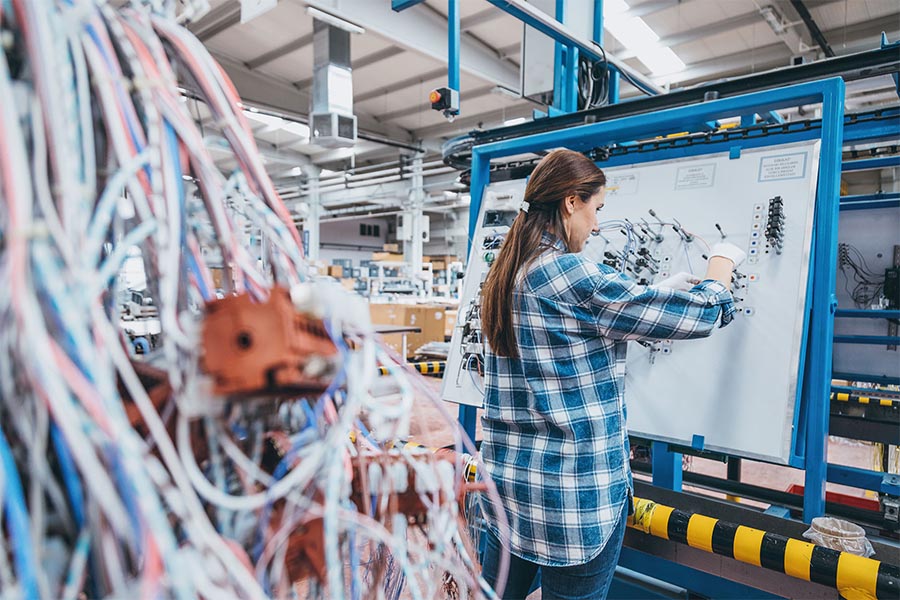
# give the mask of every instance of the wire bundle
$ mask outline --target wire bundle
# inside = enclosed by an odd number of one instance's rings
[[[881,298],[884,287],[885,279],[884,273],[878,274],[869,267],[863,255],[855,246],[845,243],[840,243],[838,249],[839,269],[844,279],[844,289],[857,308],[870,308]],[[852,278],[854,286],[852,290],[848,287]]]
[[[422,395],[423,383],[374,341],[365,310],[308,278],[299,231],[268,177],[232,83],[196,38],[177,24],[173,2],[139,3],[121,10],[90,0],[0,0],[0,507],[0,596],[36,598],[114,597],[254,597],[299,595],[337,598],[396,597],[405,585],[416,599],[440,595],[441,575],[476,596],[494,594],[483,582],[456,500],[465,479],[462,461],[448,466],[386,443],[403,435],[414,395]],[[289,397],[232,400],[213,396],[199,367],[198,331],[204,303],[216,298],[206,256],[221,255],[224,293],[266,299],[273,284],[290,288],[296,305],[321,317],[342,358],[342,368],[325,393],[313,398]],[[153,398],[127,351],[116,304],[116,276],[134,247],[140,247],[149,292],[158,307],[161,335],[154,363],[164,373],[169,392]],[[426,512],[414,533],[390,500],[406,490],[402,475],[369,478],[368,497],[381,511],[360,511],[350,500],[355,464],[387,461],[414,476]],[[218,170],[178,88],[192,88],[210,110],[239,166],[227,177]],[[309,535],[313,521],[321,523],[320,548],[300,546],[324,563],[324,575],[298,584],[288,576],[292,535]],[[239,221],[249,223],[265,242],[258,257],[245,246]],[[391,389],[376,377],[379,362],[392,370]],[[476,452],[456,427],[456,449]]]

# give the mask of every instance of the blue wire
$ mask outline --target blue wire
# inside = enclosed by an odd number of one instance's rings
[[[84,504],[83,489],[80,478],[65,441],[55,423],[51,423],[50,428],[51,439],[55,449],[63,478],[70,500],[76,524],[80,531],[84,523]]]
[[[3,503],[6,517],[10,531],[10,537],[14,559],[21,583],[25,592],[24,597],[29,598],[39,598],[39,593],[37,581],[37,567],[30,537],[30,521],[26,506],[19,476],[11,451],[1,428],[0,430],[0,458],[7,483],[4,488],[5,492]]]

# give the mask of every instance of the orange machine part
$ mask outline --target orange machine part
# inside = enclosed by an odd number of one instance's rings
[[[315,319],[296,311],[285,288],[274,287],[267,302],[255,302],[246,294],[226,298],[208,303],[202,330],[203,369],[214,378],[214,391],[221,395],[270,393],[321,392],[327,387],[337,368],[338,350],[328,335],[321,320]]]

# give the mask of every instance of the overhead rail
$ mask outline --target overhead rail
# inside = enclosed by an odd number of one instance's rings
[[[563,129],[588,123],[611,120],[633,115],[646,114],[677,107],[700,103],[716,98],[723,98],[817,80],[838,75],[846,81],[861,79],[900,72],[900,54],[895,47],[886,47],[805,64],[721,81],[650,97],[640,98],[596,108],[536,120],[520,124],[483,131],[473,131],[466,135],[452,139],[444,144],[443,153],[445,162],[459,169],[467,169],[471,163],[467,155],[473,144],[482,144]],[[892,132],[896,138],[896,129]]]

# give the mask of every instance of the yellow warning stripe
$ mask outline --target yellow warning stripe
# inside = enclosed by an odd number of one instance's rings
[[[754,528],[739,526],[736,531],[734,541],[734,558],[739,561],[748,563],[757,566],[761,566],[761,548],[763,539],[765,532]]]
[[[713,518],[696,514],[690,517],[687,532],[687,541],[689,546],[703,550],[707,552],[713,552],[712,539],[713,530],[718,520]]]
[[[881,406],[888,407],[892,406],[896,404],[900,404],[900,400],[885,398],[852,395],[844,392],[840,392],[836,393],[832,393],[830,399],[843,402],[854,402],[865,405],[872,404],[877,404]]]
[[[870,559],[843,552],[840,556],[837,567],[836,586],[843,597],[852,599],[859,598],[878,598],[877,587],[880,561]]]
[[[808,581],[810,580],[810,566],[814,544],[793,539],[789,539],[786,546],[784,563],[785,565],[785,573],[790,576]]]
[[[446,365],[446,361],[427,361],[429,362],[410,363],[408,366],[415,369],[422,374],[438,374],[443,373]],[[387,367],[379,367],[379,371],[381,375],[388,375],[391,370]]]
[[[854,600],[877,600],[879,591],[890,596],[900,587],[900,571],[879,561],[829,549],[810,543],[785,537],[749,527],[739,526],[703,515],[681,511],[642,498],[634,498],[634,514],[627,519],[630,528],[664,539],[670,539],[670,519],[673,525],[672,533],[681,539],[684,533],[683,524],[687,521],[686,543],[692,547],[715,553],[733,556],[736,560],[757,566],[763,566],[763,550],[765,542],[766,568],[783,571],[787,575],[803,580],[824,583],[832,581],[842,597]],[[723,547],[723,538],[727,542],[730,531],[734,531],[732,548]],[[830,573],[821,571],[826,564]],[[810,566],[816,563],[816,575]],[[713,540],[718,535],[715,550]]]

